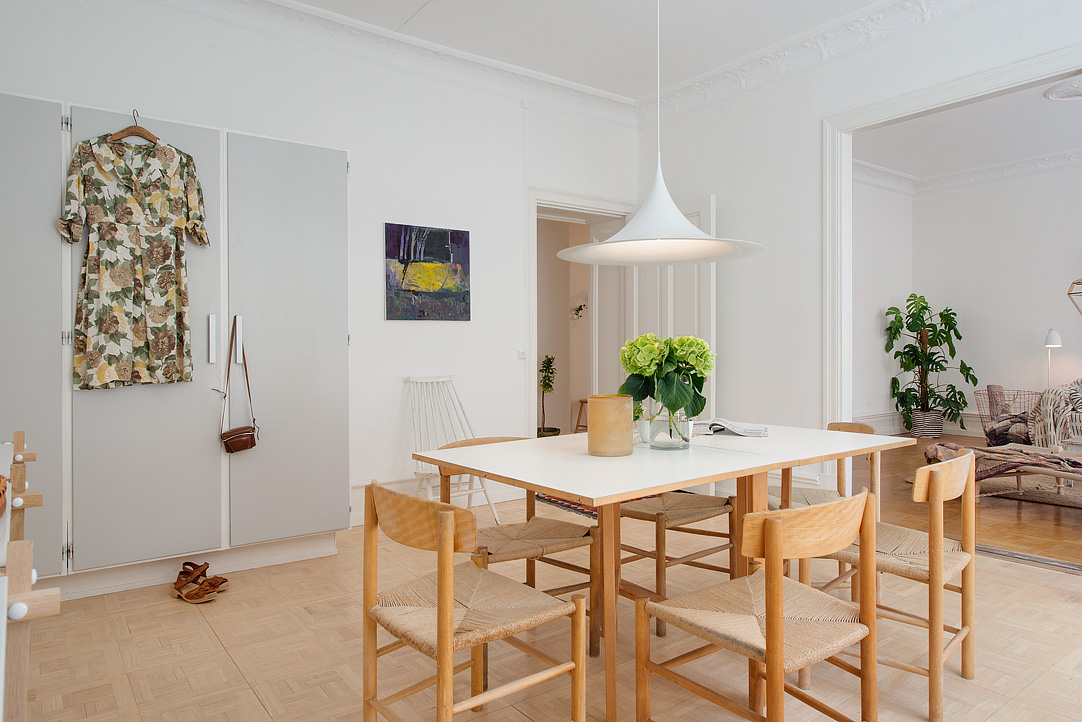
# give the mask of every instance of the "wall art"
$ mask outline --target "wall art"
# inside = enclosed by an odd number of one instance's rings
[[[385,229],[386,320],[433,320],[470,321],[470,263],[468,231],[387,223]]]

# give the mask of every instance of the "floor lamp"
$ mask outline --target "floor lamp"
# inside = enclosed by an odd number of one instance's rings
[[[1050,328],[1047,333],[1044,344],[1047,350],[1047,365],[1046,388],[1050,388],[1050,370],[1051,350],[1054,348],[1062,348],[1062,340],[1060,334],[1054,329]]]

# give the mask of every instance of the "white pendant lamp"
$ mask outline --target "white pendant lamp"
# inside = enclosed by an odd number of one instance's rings
[[[698,228],[681,213],[667,189],[662,175],[660,141],[660,0],[658,4],[658,69],[657,92],[658,106],[658,155],[656,172],[653,184],[643,203],[627,225],[616,234],[603,242],[582,244],[565,249],[557,253],[558,258],[572,262],[596,265],[624,266],[693,264],[734,259],[754,255],[765,249],[762,245],[754,242],[712,237]]]

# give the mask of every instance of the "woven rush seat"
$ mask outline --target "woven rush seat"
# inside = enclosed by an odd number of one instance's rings
[[[731,513],[733,508],[726,498],[690,493],[666,492],[657,496],[625,502],[620,507],[621,516],[653,522],[658,514],[665,514],[666,529],[712,518],[719,515]]]
[[[792,487],[790,496],[791,508],[814,505],[838,500],[843,497],[837,491],[827,489]],[[767,491],[768,510],[777,510],[781,508],[782,488],[771,486]]]
[[[928,582],[929,578],[930,559],[929,536],[923,532],[880,522],[876,528],[876,567],[878,571],[885,572],[918,581]],[[962,571],[970,561],[970,555],[962,550],[962,543],[945,537],[943,543],[943,580],[949,581]],[[859,547],[855,544],[827,557],[851,564],[856,564],[859,554]]]
[[[454,566],[454,620],[453,649],[458,651],[504,638],[570,614],[575,605],[513,581],[497,573],[480,569],[470,561]],[[432,658],[436,657],[437,629],[437,574],[433,573],[415,579],[380,594],[370,614],[375,621],[400,640]]]
[[[649,613],[701,638],[758,661],[766,662],[766,607],[765,573],[760,570],[751,575],[724,582],[660,602],[647,603],[646,608]],[[859,608],[853,605],[790,579],[783,577],[784,671],[788,673],[808,666],[855,644],[868,635],[868,628],[859,622]]]
[[[522,559],[534,559],[541,556],[591,545],[590,528],[579,524],[541,517],[533,517],[524,523],[508,524],[478,530],[478,545],[488,547],[488,559],[490,563]]]

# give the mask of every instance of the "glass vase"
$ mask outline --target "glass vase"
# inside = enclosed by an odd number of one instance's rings
[[[682,409],[672,413],[664,409],[650,421],[650,448],[661,450],[684,450],[690,447],[691,430],[692,424]]]

